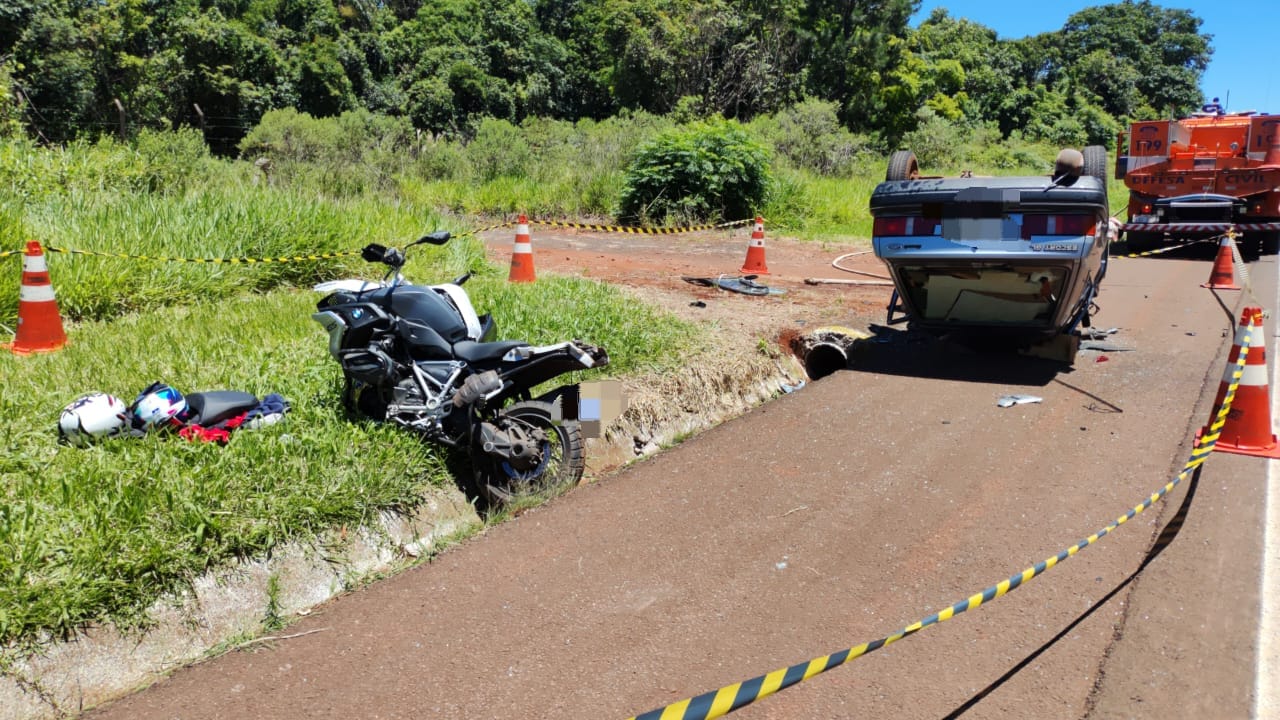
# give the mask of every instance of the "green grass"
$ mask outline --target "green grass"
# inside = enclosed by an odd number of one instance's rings
[[[439,215],[403,204],[392,204],[376,198],[335,201],[284,191],[218,186],[177,197],[151,194],[73,193],[26,204],[14,220],[17,231],[9,230],[5,249],[20,249],[28,238],[64,250],[81,250],[113,256],[50,253],[47,260],[63,314],[70,319],[101,319],[155,307],[239,294],[289,283],[306,283],[349,272],[363,263],[357,257],[342,261],[274,263],[246,265],[119,258],[114,255],[188,259],[270,258],[357,251],[368,241],[396,244],[442,224]],[[0,323],[12,324],[17,312],[17,283],[0,285]]]
[[[70,345],[57,353],[28,357],[0,356],[0,370],[6,379],[0,447],[0,641],[28,638],[40,630],[63,634],[86,622],[111,618],[126,624],[138,620],[146,605],[204,570],[228,559],[265,552],[278,542],[342,523],[364,523],[381,509],[413,506],[425,486],[450,482],[439,459],[404,432],[345,420],[337,405],[337,373],[327,360],[323,338],[307,316],[313,298],[301,293],[278,293],[130,316],[112,323],[91,323],[72,328]],[[55,443],[58,410],[82,391],[109,391],[127,402],[152,379],[162,379],[185,391],[235,389],[262,395],[278,391],[294,403],[286,424],[240,434],[226,447],[186,442],[172,435],[115,440],[83,450]]]

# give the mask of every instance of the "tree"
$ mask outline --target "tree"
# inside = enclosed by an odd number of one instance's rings
[[[355,106],[354,91],[346,70],[339,60],[339,45],[333,41],[323,37],[318,37],[300,47],[296,61],[296,86],[298,90],[298,109],[317,117],[335,116]]]
[[[408,88],[408,109],[415,124],[436,131],[451,131],[470,137],[482,115],[518,122],[529,115],[556,114],[563,99],[563,69],[567,57],[563,45],[539,30],[532,7],[526,3],[512,3],[501,0],[446,0],[422,5],[414,19],[394,27],[386,35],[387,60],[396,70],[400,86]]]
[[[1201,20],[1188,10],[1162,8],[1147,0],[1125,0],[1119,3],[1088,8],[1072,15],[1058,36],[1058,46],[1064,70],[1077,83],[1095,94],[1106,111],[1117,116],[1129,116],[1136,111],[1144,115],[1151,112],[1185,114],[1197,109],[1201,103],[1199,82],[1211,56],[1210,35],[1200,33]]]
[[[814,96],[839,100],[842,105],[842,118],[853,130],[879,130],[893,117],[901,117],[902,94],[899,83],[910,80],[908,75],[894,72],[901,70],[909,50],[902,40],[908,33],[908,20],[918,7],[918,0],[808,0],[799,18],[799,23],[809,42],[808,67],[809,89]]]
[[[966,118],[977,120],[995,119],[1001,104],[1020,83],[1018,73],[1020,63],[1016,48],[1008,41],[1000,40],[994,30],[971,20],[952,18],[944,8],[936,8],[911,36],[911,50],[927,62],[936,91],[952,99]],[[959,66],[958,72],[952,64]]]

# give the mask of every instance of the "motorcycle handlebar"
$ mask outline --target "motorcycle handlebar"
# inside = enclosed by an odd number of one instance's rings
[[[385,264],[395,268],[403,266],[405,259],[404,254],[395,248],[391,248],[375,243],[371,243],[363,248],[361,252],[362,258],[369,262],[376,262]]]
[[[375,243],[371,243],[362,248],[361,257],[368,262],[375,262],[387,265],[397,270],[405,264],[406,257],[404,251]],[[451,237],[451,233],[447,231],[437,231],[423,236],[406,246],[405,250],[416,245],[426,243],[436,245],[444,245]],[[471,273],[469,272],[454,282],[460,284],[470,277]]]

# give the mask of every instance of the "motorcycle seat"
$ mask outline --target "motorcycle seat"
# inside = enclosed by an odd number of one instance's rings
[[[244,414],[259,404],[258,398],[251,393],[239,391],[207,391],[187,394],[185,398],[189,413],[188,422],[200,425],[211,426],[238,415]]]
[[[498,360],[509,351],[515,348],[527,346],[529,344],[522,341],[507,341],[487,342],[461,341],[453,345],[454,356],[460,360],[470,363],[479,363],[489,361]]]

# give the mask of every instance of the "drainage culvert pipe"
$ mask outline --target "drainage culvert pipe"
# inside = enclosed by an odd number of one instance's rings
[[[801,359],[805,370],[810,379],[815,381],[841,370],[848,368],[852,349],[857,342],[871,337],[868,333],[850,328],[839,326],[829,326],[816,329],[808,334],[797,337],[793,344],[793,348]]]

